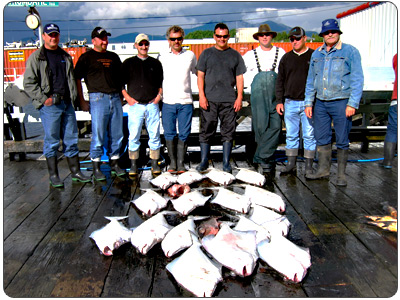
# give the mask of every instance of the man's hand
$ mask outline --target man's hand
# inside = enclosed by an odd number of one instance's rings
[[[356,109],[350,106],[347,106],[346,109],[346,116],[347,118],[353,116],[355,113]]]
[[[202,109],[207,110],[208,108],[208,101],[206,97],[204,96],[199,96],[199,105]]]
[[[277,104],[276,107],[276,109],[278,113],[278,114],[282,116],[284,111],[284,105],[280,103],[281,104]]]
[[[305,113],[308,118],[312,118],[312,107],[306,107],[305,109]]]
[[[234,101],[234,106],[235,112],[237,112],[241,110],[242,106],[242,99],[237,98],[235,102]]]
[[[90,107],[90,106],[88,101],[82,100],[84,101],[80,101],[80,108],[84,111],[89,111]]]

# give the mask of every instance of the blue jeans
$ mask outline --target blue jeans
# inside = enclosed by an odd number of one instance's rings
[[[149,137],[148,145],[151,150],[157,150],[161,147],[160,136],[160,114],[159,105],[151,103],[149,104],[141,104],[137,103],[129,107],[128,112],[129,143],[129,151],[137,151],[140,146],[140,139],[142,127],[144,120]]]
[[[120,97],[118,93],[104,94],[106,93],[89,93],[90,106],[90,110],[92,122],[92,139],[90,149],[90,156],[92,160],[100,159],[104,152],[105,147],[107,150],[107,154],[113,159],[118,159],[120,156],[120,150],[123,138],[123,112]],[[108,145],[104,145],[105,142],[108,138]],[[106,134],[108,135],[106,139]]]
[[[191,131],[191,127],[193,110],[193,104],[187,104],[184,105],[180,104],[168,104],[164,103],[162,107],[162,123],[164,131],[164,136],[166,140],[173,140],[177,134],[176,125],[176,120],[178,120],[178,129],[179,133],[178,137],[181,141],[185,142],[188,138]]]
[[[314,116],[314,133],[318,146],[331,144],[332,140],[332,130],[331,126],[332,120],[335,131],[336,141],[336,145],[338,149],[349,149],[349,135],[352,125],[352,117],[346,118],[346,109],[348,101],[347,99],[330,101],[323,101],[316,99],[313,116]]]
[[[304,150],[314,151],[316,147],[316,141],[314,137],[314,133],[313,120],[307,117],[304,111],[305,107],[304,105],[304,101],[300,101],[289,99],[285,99],[284,110],[284,119],[286,126],[286,149],[299,149],[299,145],[300,137],[299,138],[300,123],[302,127],[302,133],[304,144]]]
[[[385,139],[386,143],[387,142],[397,143],[397,104],[395,105],[391,105],[389,109],[388,123],[387,127],[387,131]]]
[[[62,140],[64,156],[73,157],[79,153],[78,146],[78,131],[76,118],[74,109],[71,103],[65,103],[62,101],[59,105],[43,106],[39,110],[44,132],[44,143],[43,152],[46,158],[54,157],[57,155],[57,151],[59,147],[60,139]]]

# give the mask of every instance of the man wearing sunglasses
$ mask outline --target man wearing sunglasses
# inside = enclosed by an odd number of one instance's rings
[[[328,18],[322,22],[322,29],[320,33],[324,40],[324,45],[318,48],[312,55],[306,84],[305,97],[306,115],[310,118],[314,117],[314,131],[317,144],[318,160],[318,168],[316,172],[305,177],[309,179],[318,179],[330,176],[330,172],[332,149],[332,130],[331,126],[332,120],[335,131],[338,168],[336,186],[347,186],[345,171],[347,162],[349,145],[349,135],[352,124],[352,117],[358,107],[362,95],[364,78],[361,63],[361,57],[359,51],[351,45],[342,43],[340,39],[341,32],[337,20]]]
[[[101,160],[105,147],[110,158],[111,175],[124,176],[126,171],[119,167],[120,149],[121,151],[123,136],[123,116],[121,86],[121,60],[117,54],[107,50],[108,42],[108,36],[112,35],[101,27],[95,27],[92,32],[91,36],[93,45],[93,49],[86,52],[80,56],[75,67],[75,75],[77,82],[81,103],[85,103],[82,90],[81,81],[83,77],[89,93],[90,108],[87,104],[81,108],[86,111],[90,109],[92,124],[92,139],[90,149],[90,155],[93,166],[93,175],[94,179],[100,181],[107,179],[100,169],[102,163]]]
[[[294,27],[289,32],[289,36],[293,49],[282,57],[278,69],[278,75],[276,85],[276,98],[277,104],[276,109],[279,115],[284,115],[286,127],[286,153],[288,160],[286,167],[281,172],[281,174],[296,173],[296,162],[299,150],[300,142],[299,132],[301,127],[304,144],[305,172],[307,176],[312,173],[312,165],[315,153],[316,143],[314,136],[313,120],[307,117],[304,111],[304,101],[305,87],[309,66],[311,56],[314,50],[307,47],[306,44],[307,37],[303,28],[299,27]]]
[[[167,53],[162,53],[159,58],[162,64],[164,73],[163,90],[162,121],[167,149],[170,160],[168,171],[182,173],[186,171],[184,164],[184,159],[187,147],[187,140],[191,131],[191,126],[193,110],[193,102],[191,86],[191,74],[197,74],[196,66],[197,60],[195,55],[192,51],[183,49],[182,47],[184,36],[184,30],[179,26],[174,25],[168,28],[166,35],[170,49]],[[177,131],[177,120],[178,122],[178,139],[176,139]]]
[[[277,36],[277,32],[271,31],[269,24],[260,25],[257,33],[253,34],[253,38],[259,41],[259,47],[246,53],[243,57],[246,65],[247,71],[244,78],[246,86],[250,86],[251,97],[252,123],[253,128],[257,145],[255,153],[252,161],[259,166],[259,172],[268,175],[273,175],[275,168],[275,164],[274,154],[278,146],[281,127],[281,118],[276,112],[275,89],[275,85],[277,74],[277,68],[282,57],[286,53],[283,49],[272,45],[272,40]]]
[[[30,56],[27,62],[24,77],[24,89],[30,97],[35,108],[39,110],[44,132],[44,142],[43,153],[46,158],[48,168],[50,184],[54,187],[64,187],[63,181],[59,178],[57,163],[57,152],[60,145],[60,138],[62,141],[64,154],[67,158],[68,164],[72,174],[72,180],[83,182],[90,182],[91,178],[86,176],[81,173],[80,168],[78,142],[78,128],[74,109],[73,105],[78,96],[75,78],[73,72],[73,62],[71,56],[58,46],[60,39],[60,28],[55,24],[48,24],[44,26],[42,36],[44,41],[44,45]]]
[[[198,75],[199,105],[201,109],[200,114],[200,132],[199,137],[201,152],[201,161],[196,169],[201,172],[208,168],[208,158],[210,150],[210,142],[217,129],[218,119],[220,119],[220,126],[221,140],[223,144],[223,171],[231,173],[230,157],[232,149],[232,144],[236,127],[236,113],[242,108],[243,88],[243,75],[246,70],[243,59],[240,53],[228,46],[229,34],[229,30],[226,24],[220,23],[214,27],[214,39],[216,42],[215,46],[204,50],[201,54],[197,65]]]
[[[160,149],[161,145],[160,138],[160,118],[159,103],[162,97],[163,70],[160,61],[148,55],[150,43],[148,36],[142,32],[135,39],[135,44],[138,54],[125,60],[122,65],[122,72],[123,86],[122,93],[129,105],[128,112],[129,144],[129,157],[131,161],[131,167],[129,173],[130,176],[136,176],[138,173],[137,159],[139,158],[140,138],[144,120],[149,137],[148,145],[150,149],[151,169],[153,177],[161,173],[158,163],[160,156]]]

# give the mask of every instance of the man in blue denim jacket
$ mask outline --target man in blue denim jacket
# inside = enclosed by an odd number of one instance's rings
[[[314,113],[314,132],[317,143],[317,149],[319,160],[317,172],[306,177],[310,179],[317,179],[329,177],[331,161],[331,145],[332,133],[331,124],[333,120],[336,138],[338,169],[336,185],[341,186],[347,186],[345,171],[348,156],[349,142],[349,135],[352,124],[352,117],[359,105],[363,90],[363,84],[364,80],[359,51],[354,46],[340,42],[340,31],[337,20],[329,19],[322,22],[322,29],[320,34],[324,39],[324,45],[314,51],[311,58],[305,93],[305,113],[310,119]]]

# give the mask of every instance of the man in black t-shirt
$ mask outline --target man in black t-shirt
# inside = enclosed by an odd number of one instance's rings
[[[149,135],[149,140],[148,144],[150,149],[151,167],[153,175],[162,173],[158,164],[158,160],[160,157],[160,149],[161,145],[160,138],[160,119],[159,102],[162,96],[163,71],[161,63],[156,59],[148,55],[150,43],[148,36],[142,33],[137,36],[135,40],[135,46],[138,52],[138,55],[125,60],[122,66],[122,76],[124,85],[122,93],[129,105],[128,114],[129,142],[129,155],[131,162],[131,167],[128,175],[136,176],[138,171],[136,162],[139,157],[140,139],[142,126],[144,121]],[[124,88],[126,83],[127,89]]]
[[[282,170],[281,174],[296,173],[296,162],[300,145],[299,130],[302,129],[302,136],[304,143],[305,173],[307,175],[312,173],[312,165],[315,154],[316,142],[314,135],[313,119],[307,117],[304,111],[305,86],[311,57],[314,50],[307,47],[306,42],[307,38],[304,29],[300,27],[294,27],[289,32],[289,38],[293,46],[293,50],[285,54],[281,59],[278,70],[279,70],[276,83],[276,102],[277,100],[276,110],[281,116],[285,111],[284,118],[286,126],[286,153],[288,160],[286,167]]]
[[[46,158],[49,174],[50,184],[54,187],[64,187],[63,181],[59,178],[57,163],[57,152],[60,144],[60,140],[62,140],[64,154],[67,158],[68,164],[72,174],[72,181],[88,182],[92,180],[81,173],[80,168],[78,142],[78,131],[76,118],[73,104],[77,96],[77,89],[73,72],[73,64],[71,56],[59,47],[60,33],[59,27],[55,24],[48,24],[44,26],[42,37],[43,37],[44,45],[30,56],[27,62],[24,77],[24,89],[28,94],[32,100],[34,106],[39,110],[44,132],[44,142],[43,153]]]
[[[101,27],[96,27],[92,32],[92,36],[93,49],[81,55],[75,67],[75,76],[77,80],[78,92],[82,109],[88,112],[89,108],[83,97],[81,81],[83,77],[89,93],[90,109],[92,124],[92,138],[90,150],[90,156],[93,163],[93,177],[97,180],[105,180],[106,178],[100,169],[101,159],[105,147],[110,158],[111,173],[120,176],[125,175],[125,170],[121,169],[118,164],[121,153],[120,153],[123,137],[123,117],[121,89],[122,85],[120,76],[121,72],[121,61],[118,55],[107,50],[108,42],[108,38],[111,34]],[[104,143],[108,138],[108,144]]]

